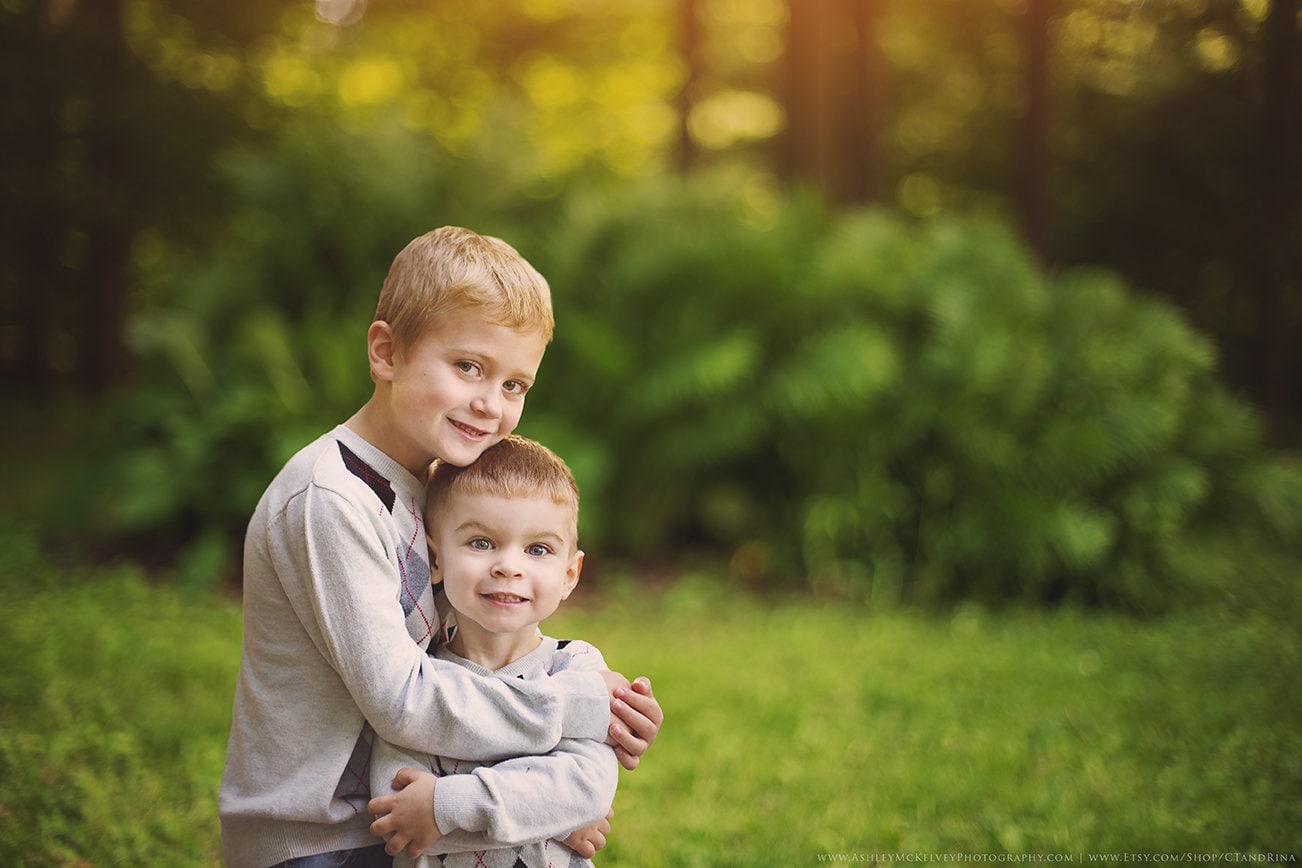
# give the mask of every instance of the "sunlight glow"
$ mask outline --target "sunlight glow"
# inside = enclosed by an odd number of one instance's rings
[[[695,106],[690,115],[688,124],[692,137],[705,148],[723,149],[743,141],[772,137],[782,128],[784,117],[781,107],[771,95],[751,91],[725,90],[707,97]]]
[[[316,16],[320,21],[337,26],[348,26],[361,20],[365,11],[367,4],[366,0],[316,0]]]
[[[405,77],[397,63],[389,58],[373,57],[352,62],[345,67],[339,76],[338,87],[340,100],[343,105],[349,107],[375,106],[390,101],[402,90],[406,83]]]
[[[1082,74],[1094,87],[1111,94],[1124,97],[1134,93],[1143,81],[1152,86],[1150,58],[1158,43],[1158,29],[1156,24],[1133,17],[1112,19],[1104,17],[1094,10],[1078,9],[1064,17],[1059,30],[1059,38],[1065,55],[1081,58]]]
[[[265,91],[269,97],[287,106],[294,107],[304,106],[320,92],[322,84],[320,77],[316,72],[307,67],[299,57],[291,53],[279,51],[267,57],[263,63],[262,74]]]
[[[523,13],[533,20],[542,22],[558,20],[564,17],[569,11],[569,4],[561,0],[522,0],[521,4]]]
[[[1269,11],[1269,6],[1270,0],[1238,0],[1242,13],[1246,15],[1254,22],[1259,24],[1265,21]]]
[[[779,0],[708,0],[705,6],[705,13],[719,22],[744,22],[772,26],[780,25],[785,21],[787,13],[785,4]]]
[[[1193,47],[1202,67],[1211,72],[1225,72],[1235,67],[1239,61],[1239,53],[1235,44],[1216,28],[1208,27],[1201,30],[1194,40]]]
[[[544,110],[555,110],[568,108],[576,103],[581,93],[581,84],[573,67],[563,63],[554,55],[544,54],[538,56],[523,72],[518,78],[533,104]]]
[[[925,61],[927,55],[922,38],[916,29],[908,26],[901,20],[887,18],[881,25],[878,41],[884,55],[895,65],[903,69],[919,68]]]

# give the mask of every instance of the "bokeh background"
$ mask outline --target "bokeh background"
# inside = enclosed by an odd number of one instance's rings
[[[0,363],[3,367],[4,591],[13,662],[0,694],[0,843],[28,864],[147,864],[165,850],[184,863],[215,858],[213,802],[237,648],[242,528],[283,460],[369,397],[363,340],[388,263],[410,238],[448,222],[506,238],[550,278],[559,325],[521,428],[567,458],[582,485],[588,621],[632,671],[670,672],[671,721],[692,737],[628,779],[637,816],[607,857],[628,864],[781,864],[866,847],[1085,851],[1100,847],[1290,849],[1302,796],[1297,710],[1279,700],[1297,694],[1302,478],[1296,455],[1302,423],[1302,11],[1297,0],[458,0],[0,0],[0,220]],[[789,801],[792,769],[764,778],[744,757],[790,750],[795,715],[827,701],[761,685],[740,722],[716,706],[727,693],[666,644],[666,620],[710,649],[710,664],[739,675],[771,629],[849,671],[843,732],[811,733],[795,765],[849,777]],[[1030,748],[998,741],[1009,720],[977,715],[991,691],[1060,687],[1053,660],[1079,678],[1113,670],[1097,701],[1166,688],[1169,715],[1081,725],[1097,708],[1020,721],[1067,751],[1048,771],[999,762]],[[927,790],[936,742],[907,748],[889,787],[903,802],[869,800],[874,737],[905,745],[923,720],[946,750],[993,749]],[[898,696],[933,696],[989,644],[1007,664],[948,704],[880,710]],[[832,792],[847,811],[796,838],[769,839],[761,814],[790,829],[803,806]],[[849,638],[880,631],[921,649],[898,683],[879,665],[890,649]],[[198,662],[158,624],[160,610],[203,628],[211,658]],[[195,720],[132,711],[171,705],[206,686]],[[1128,779],[1099,783],[1097,761],[1121,744]],[[148,824],[115,811],[148,790]],[[1189,777],[1149,767],[1154,743]],[[1215,785],[1191,783],[1213,744]],[[957,733],[968,719],[993,729],[967,743]],[[764,670],[788,687],[802,677],[770,662]],[[1190,697],[1225,693],[1212,715]],[[1041,775],[1038,801],[1016,783]]]

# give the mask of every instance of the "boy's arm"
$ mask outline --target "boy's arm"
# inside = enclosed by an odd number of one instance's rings
[[[566,836],[577,829],[599,822],[609,812],[617,787],[619,763],[612,748],[600,741],[565,739],[548,755],[511,759],[487,767],[465,762],[466,772],[459,773],[456,760],[445,760],[430,797],[428,780],[418,778],[393,796],[373,798],[368,808],[374,813],[393,812],[371,826],[377,836],[396,831],[395,844],[404,840],[429,841],[432,836],[441,838],[426,852],[447,853],[505,847]],[[372,752],[371,793],[387,794],[393,785],[412,780],[401,768],[431,769],[433,760],[380,743]],[[597,649],[584,641],[572,641],[563,656],[552,659],[550,678],[571,671],[601,671],[607,665]]]
[[[553,838],[562,839],[575,830],[596,823],[609,812],[615,796],[619,765],[611,748],[600,741],[565,739],[547,756],[514,759],[479,768],[473,774],[447,776],[438,781],[434,802],[436,821],[440,828],[454,829],[431,852],[455,852],[447,847],[472,850],[466,844],[485,839],[495,847],[504,847]]]
[[[608,814],[616,791],[619,765],[610,747],[593,739],[565,740],[551,754],[513,759],[460,774],[448,774],[428,780],[428,758],[406,755],[411,762],[404,767],[418,769],[418,775],[393,773],[398,783],[411,782],[392,796],[375,796],[368,807],[374,813],[387,813],[372,824],[371,831],[380,837],[395,832],[393,856],[405,842],[438,839],[424,852],[440,854],[510,847],[554,838],[563,839],[576,829],[597,823]],[[392,752],[380,762],[384,773],[390,770],[398,756]],[[378,785],[373,775],[373,794],[389,789]],[[434,784],[431,807],[428,784]],[[437,828],[427,825],[432,818]]]
[[[319,487],[312,489],[281,518],[288,524],[272,537],[271,557],[301,624],[343,682],[362,713],[382,739],[421,751],[444,756],[472,756],[491,761],[509,757],[550,752],[563,737],[605,739],[611,720],[610,697],[602,677],[595,672],[564,672],[551,679],[530,682],[480,678],[456,664],[430,659],[408,633],[400,597],[407,591],[376,524],[341,494]],[[429,630],[437,629],[437,614],[428,612]],[[411,588],[410,593],[419,600],[424,588]],[[416,508],[399,502],[394,509]]]

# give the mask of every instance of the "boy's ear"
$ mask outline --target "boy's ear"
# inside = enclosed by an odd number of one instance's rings
[[[396,353],[396,344],[392,328],[387,322],[377,320],[370,325],[367,337],[368,357],[372,378],[377,381],[392,380]]]
[[[433,539],[427,533],[426,538],[430,560],[431,585],[438,585],[444,580],[438,562],[437,552],[435,551]]]
[[[577,584],[580,576],[584,560],[584,551],[578,550],[574,555],[566,571],[566,575],[561,598],[563,600],[567,599]]]

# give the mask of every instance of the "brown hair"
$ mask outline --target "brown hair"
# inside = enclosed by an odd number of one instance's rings
[[[444,226],[414,239],[397,254],[384,281],[374,319],[390,324],[398,348],[411,347],[432,323],[452,310],[468,308],[481,311],[490,322],[525,332],[538,332],[549,342],[555,329],[548,281],[510,245],[498,238],[481,235],[462,227]]]
[[[558,455],[538,442],[516,435],[509,435],[485,451],[476,461],[464,467],[437,462],[429,480],[426,515],[432,521],[453,493],[507,497],[541,497],[573,510],[573,521],[570,531],[570,543],[577,546],[578,487],[570,469]]]

